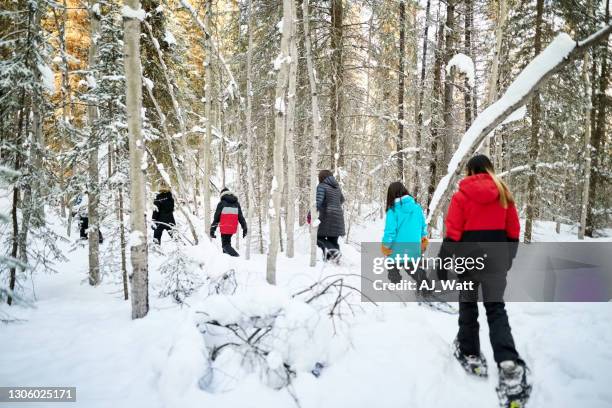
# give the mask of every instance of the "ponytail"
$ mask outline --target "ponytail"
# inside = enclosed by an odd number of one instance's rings
[[[499,200],[500,204],[503,208],[507,208],[509,203],[513,203],[514,201],[513,197],[506,184],[501,180],[491,171],[487,169],[487,172],[491,177],[497,188],[499,192]]]

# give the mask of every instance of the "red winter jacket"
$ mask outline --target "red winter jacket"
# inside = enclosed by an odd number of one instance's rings
[[[508,203],[507,208],[503,208],[499,201],[499,192],[495,183],[489,174],[484,173],[466,177],[459,184],[459,190],[452,197],[445,222],[446,226],[446,240],[451,241],[476,242],[495,242],[518,241],[520,232],[520,225],[517,211],[514,203]]]

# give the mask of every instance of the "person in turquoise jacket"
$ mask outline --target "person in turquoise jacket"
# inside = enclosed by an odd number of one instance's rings
[[[403,256],[407,255],[411,258],[417,259],[427,247],[427,227],[423,210],[420,206],[408,192],[405,186],[400,182],[393,182],[388,187],[386,207],[386,219],[384,233],[382,240],[382,251],[383,255],[393,257],[397,255]]]

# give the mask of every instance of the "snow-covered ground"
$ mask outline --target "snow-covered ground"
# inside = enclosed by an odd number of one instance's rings
[[[216,277],[233,268],[239,287],[234,295],[210,295],[206,284],[186,301],[190,305],[181,307],[158,295],[161,276],[157,271],[164,257],[156,253],[151,253],[151,311],[145,319],[131,320],[130,303],[123,300],[117,276],[105,276],[104,283],[94,289],[86,283],[87,253],[84,247],[69,253],[70,262],[60,266],[57,274],[35,274],[32,283],[37,299],[34,308],[15,307],[3,310],[24,321],[0,326],[0,384],[6,386],[77,386],[77,403],[57,403],[52,406],[155,408],[222,407],[292,407],[298,400],[301,407],[496,407],[496,369],[486,381],[467,377],[452,357],[450,345],[457,330],[457,317],[412,304],[385,304],[377,306],[356,302],[352,310],[342,305],[341,318],[328,319],[325,311],[290,296],[318,279],[336,274],[359,274],[359,242],[377,240],[383,227],[377,222],[353,227],[340,266],[318,263],[314,269],[307,266],[307,238],[304,231],[299,231],[296,257],[291,260],[279,255],[277,288],[265,284],[265,255],[255,254],[250,261],[222,256],[217,241],[190,248],[187,255],[203,264],[203,274]],[[529,407],[612,407],[612,393],[608,375],[612,367],[612,304],[510,303],[507,307],[518,349],[531,368],[535,385]],[[303,323],[307,331],[286,330],[272,346],[276,351],[266,362],[272,369],[289,360],[298,371],[290,387],[277,390],[267,385],[256,369],[250,375],[230,353],[220,355],[211,372],[206,359],[210,338],[202,335],[196,325],[205,311],[228,323],[243,316],[267,313],[274,310],[284,310],[282,327],[291,329],[292,322]],[[561,235],[555,235],[553,223],[538,223],[535,235],[539,240],[558,241],[573,240],[575,235],[570,226],[563,226]],[[494,364],[485,321],[481,318],[481,345],[490,365]],[[311,373],[315,361],[324,365],[318,378]],[[176,250],[173,243],[164,244],[166,254]],[[20,407],[45,406],[49,404],[19,403]],[[345,276],[346,282],[359,283],[358,277]]]

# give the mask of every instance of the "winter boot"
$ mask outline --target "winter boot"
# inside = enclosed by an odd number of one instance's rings
[[[525,407],[531,391],[532,386],[528,381],[527,375],[529,370],[523,360],[518,359],[517,361],[509,360],[499,363],[499,384],[496,390],[497,391],[501,407],[506,408],[521,408]]]
[[[486,360],[483,354],[481,352],[479,356],[471,355],[467,355],[461,352],[459,343],[457,339],[455,339],[454,344],[454,355],[461,365],[466,372],[473,375],[480,377],[487,377],[488,373]]]

